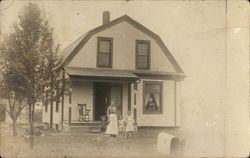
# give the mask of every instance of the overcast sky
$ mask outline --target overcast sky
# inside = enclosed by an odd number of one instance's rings
[[[46,17],[54,28],[57,42],[61,44],[63,48],[75,40],[84,33],[102,24],[102,13],[106,10],[110,11],[111,16],[111,20],[126,14],[136,20],[143,25],[159,35],[165,43],[174,57],[184,70],[188,77],[185,81],[195,82],[197,87],[204,85],[204,77],[209,78],[207,77],[213,78],[215,72],[221,75],[225,68],[223,67],[225,51],[225,1],[218,0],[208,1],[170,1],[172,0],[164,1],[118,1],[56,1],[35,1],[41,8]],[[28,1],[15,1],[13,5],[6,10],[2,11],[2,32],[7,33],[10,29],[11,24],[17,19],[17,15],[19,11]],[[211,75],[207,70],[207,68],[217,66],[218,66]],[[11,1],[4,1],[1,7],[3,8],[9,5]],[[187,90],[193,88],[193,84],[187,84]],[[214,90],[208,86],[206,92],[211,93],[209,92]],[[204,93],[204,89],[199,89],[200,93]],[[198,95],[192,93],[187,95]],[[207,72],[207,73],[205,77],[204,72]]]
[[[111,20],[123,15],[126,14],[130,16],[161,36],[165,40],[173,38],[178,38],[181,36],[190,35],[194,32],[201,33],[200,36],[207,31],[212,31],[209,29],[223,29],[223,18],[225,2],[221,1],[206,2],[202,1],[191,1],[187,2],[183,1],[175,2],[177,1],[168,1],[164,2],[160,1],[155,2],[149,1],[128,1],[130,2],[120,1],[121,2],[109,1],[104,2],[98,1],[36,1],[34,2],[39,5],[46,15],[46,18],[50,20],[50,23],[55,29],[56,38],[60,44],[64,47],[82,34],[95,27],[101,25],[102,19],[102,12],[106,10],[110,11],[111,15]],[[11,23],[16,20],[17,15],[19,11],[28,1],[15,1],[13,5],[7,10],[2,11],[2,32],[8,32]],[[11,1],[3,1],[1,8],[3,8],[11,4]],[[221,15],[221,17],[213,18],[217,15]]]

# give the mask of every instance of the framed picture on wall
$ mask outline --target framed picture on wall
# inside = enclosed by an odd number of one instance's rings
[[[143,113],[146,114],[162,114],[162,99],[163,87],[162,89],[163,84],[162,82],[152,81],[144,81],[143,84]]]

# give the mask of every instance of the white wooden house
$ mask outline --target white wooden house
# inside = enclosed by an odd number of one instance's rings
[[[86,108],[90,110],[90,123],[99,123],[100,117],[106,115],[106,109],[111,100],[114,101],[122,116],[126,116],[127,111],[131,110],[135,117],[138,126],[159,127],[176,127],[180,126],[180,83],[184,78],[184,72],[159,36],[127,15],[125,15],[111,21],[109,12],[103,12],[103,24],[89,31],[63,50],[62,54],[63,62],[63,67],[66,73],[65,76],[69,78],[71,85],[71,95],[62,97],[62,101],[45,107],[43,113],[43,122],[49,124],[53,127],[59,128],[66,124],[83,123],[79,125],[84,125],[84,122],[79,122],[79,115],[78,104],[86,104]],[[154,102],[154,106],[150,106],[149,101]]]

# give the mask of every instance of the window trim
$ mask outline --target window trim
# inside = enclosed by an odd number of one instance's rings
[[[103,68],[112,68],[113,66],[113,38],[111,37],[97,37],[97,48],[96,63],[96,67]],[[98,61],[98,60],[100,53],[100,42],[101,40],[108,41],[110,41],[110,55],[109,60],[110,62],[108,66],[100,65]]]
[[[147,40],[136,40],[136,46],[135,50],[136,48],[135,52],[136,50],[135,57],[135,64],[136,70],[150,70],[151,68],[151,41]],[[148,52],[147,57],[148,55],[148,61],[147,59],[148,64],[147,67],[138,67],[137,62],[138,64],[138,58],[139,54],[138,50],[138,46],[140,43],[147,44],[148,46]],[[140,56],[142,56],[141,54]]]
[[[164,93],[163,88],[163,81],[143,81],[143,99],[142,97],[143,101],[143,106],[142,104],[143,108],[142,106],[143,110],[143,114],[163,114],[163,91]],[[145,111],[145,108],[144,107],[146,103],[145,100],[145,91],[146,87],[145,85],[147,84],[155,84],[160,85],[160,94],[161,92],[160,97],[160,112],[149,112]]]

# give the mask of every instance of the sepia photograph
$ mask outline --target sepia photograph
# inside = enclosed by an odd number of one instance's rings
[[[7,158],[138,158],[174,157],[181,158],[250,157],[250,70],[250,51],[250,10],[249,1],[244,0],[87,0],[1,0],[0,5],[0,157]]]

